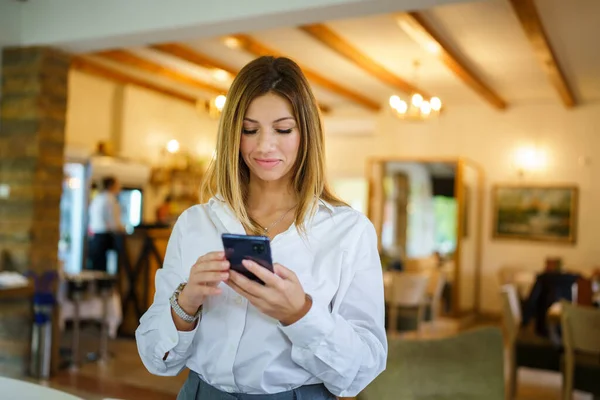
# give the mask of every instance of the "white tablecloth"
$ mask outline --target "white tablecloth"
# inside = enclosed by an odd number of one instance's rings
[[[86,294],[80,304],[80,320],[89,320],[102,321],[103,313],[103,301],[95,288],[95,284],[91,281]],[[121,297],[115,288],[108,302],[107,316],[108,328],[108,333],[111,338],[116,338],[118,329],[122,321],[122,308]],[[73,319],[74,313],[74,303],[67,298],[67,282],[64,278],[60,283],[57,299],[60,306],[59,319],[59,327],[63,332],[66,321]]]
[[[80,398],[60,391],[36,384],[24,381],[2,377],[0,377],[0,400],[80,400],[84,400]]]

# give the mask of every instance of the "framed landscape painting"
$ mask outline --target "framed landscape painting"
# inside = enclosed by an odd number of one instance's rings
[[[508,185],[495,185],[492,192],[493,232],[493,238],[575,243],[576,238],[578,207],[578,188],[574,186],[540,186]]]

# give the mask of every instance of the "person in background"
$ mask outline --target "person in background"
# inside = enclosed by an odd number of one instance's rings
[[[163,266],[156,273],[154,302],[142,317],[136,335],[138,351],[146,368],[155,375],[178,375],[186,366],[191,371],[179,394],[178,400],[275,400],[300,399],[323,400],[355,396],[385,369],[387,356],[382,269],[374,226],[365,216],[336,198],[329,190],[326,177],[324,138],[319,110],[310,86],[297,64],[288,58],[260,57],[244,67],[235,78],[228,92],[219,127],[216,154],[204,180],[208,202],[191,207],[178,217],[168,244]],[[274,273],[246,259],[243,265],[264,282],[264,286],[232,270],[223,250],[221,236],[224,232],[269,236],[271,243]]]
[[[558,261],[553,259],[548,259],[546,267],[542,273],[537,275],[535,283],[531,289],[528,297],[523,305],[522,326],[527,327],[533,320],[535,325],[535,333],[540,336],[550,338],[553,333],[549,329],[549,325],[547,321],[547,313],[549,308],[555,303],[563,299],[571,302],[573,299],[573,286],[582,276],[577,273],[567,273],[562,271],[562,261]]]
[[[125,229],[121,221],[121,211],[117,196],[121,189],[120,182],[114,177],[106,177],[102,180],[101,191],[93,199],[89,207],[89,222],[88,231],[91,236],[90,240],[89,257],[90,262],[89,269],[105,272],[107,271],[107,251],[114,249],[117,240],[116,236],[124,233]]]
[[[171,225],[172,221],[171,207],[172,199],[172,195],[167,195],[164,200],[162,204],[156,209],[156,223],[160,225]]]

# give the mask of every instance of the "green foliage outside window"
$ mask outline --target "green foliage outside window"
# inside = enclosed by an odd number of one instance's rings
[[[440,196],[436,196],[433,198],[433,202],[435,217],[435,244],[436,250],[443,254],[450,253],[454,251],[456,247],[457,211],[457,204],[455,198]]]

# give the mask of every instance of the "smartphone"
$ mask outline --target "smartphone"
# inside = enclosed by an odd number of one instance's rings
[[[273,272],[272,259],[271,255],[270,242],[269,238],[265,236],[257,236],[230,234],[222,234],[222,239],[226,258],[230,263],[230,268],[235,271],[254,281],[264,285],[264,282],[255,275],[246,269],[242,263],[244,259],[253,261],[272,272]]]

